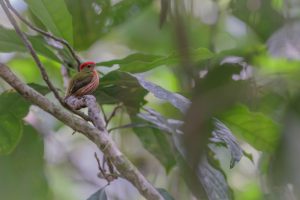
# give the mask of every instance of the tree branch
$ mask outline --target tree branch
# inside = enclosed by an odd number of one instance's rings
[[[63,109],[59,106],[54,104],[42,95],[34,90],[24,83],[5,65],[0,63],[0,77],[2,78],[10,85],[19,92],[22,96],[33,104],[36,105],[45,111],[49,113],[62,122],[66,125],[79,132],[80,132],[96,144],[101,151],[109,158],[110,158],[113,164],[123,177],[133,184],[144,197],[149,200],[163,200],[163,197],[159,193],[146,179],[130,161],[123,155],[109,136],[107,131],[104,127],[102,131],[100,131],[96,128],[92,126],[87,122],[77,117]],[[103,121],[102,124],[106,124]]]
[[[88,121],[90,121],[90,118],[83,113],[75,110],[72,110],[64,101],[60,96],[56,89],[50,80],[44,67],[37,55],[31,43],[28,39],[26,35],[21,31],[16,21],[10,12],[6,5],[4,1],[0,0],[0,3],[9,20],[13,26],[17,34],[19,35],[25,46],[28,50],[32,56],[40,71],[44,80],[49,88],[53,93],[60,103],[62,105],[66,108],[70,110],[74,113],[78,115],[84,119]],[[8,0],[6,0],[6,4],[8,2],[9,4]]]
[[[11,5],[9,0],[5,0],[8,7],[20,20],[30,28],[35,31],[45,36],[46,37],[50,38],[56,41],[61,43],[61,44],[65,45],[75,60],[76,60],[77,64],[77,70],[78,70],[81,63],[79,58],[76,54],[73,48],[63,39],[57,37],[48,32],[45,31],[34,26],[19,14],[15,8]]]

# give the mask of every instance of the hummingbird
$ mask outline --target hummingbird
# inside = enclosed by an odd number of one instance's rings
[[[81,97],[85,95],[90,94],[95,91],[99,84],[99,76],[96,70],[95,69],[96,63],[94,62],[89,61],[81,64],[79,68],[79,72],[74,75],[71,79],[69,83],[65,98],[66,99],[70,96]]]

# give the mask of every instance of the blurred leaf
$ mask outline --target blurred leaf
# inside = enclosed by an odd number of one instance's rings
[[[262,151],[273,152],[277,145],[280,136],[279,133],[279,126],[271,119],[261,113],[257,112],[253,112],[249,111],[247,107],[244,105],[239,104],[228,111],[221,115],[220,119],[231,129],[233,133],[241,137],[250,144],[257,149]]]
[[[163,197],[165,200],[174,200],[174,199],[168,192],[168,191],[163,188],[156,188]]]
[[[170,7],[171,1],[169,0],[161,0],[161,5],[160,16],[159,27],[161,28],[166,20],[168,12]]]
[[[230,189],[226,181],[224,174],[218,169],[212,166],[208,161],[206,156],[201,156],[200,161],[196,167],[192,167],[192,163],[187,156],[187,152],[185,147],[183,145],[183,140],[182,135],[174,134],[172,138],[173,138],[173,142],[175,147],[177,151],[177,161],[184,178],[190,189],[197,198],[198,199],[221,200],[228,200],[232,199]]]
[[[2,26],[0,26],[0,52],[16,52],[14,51],[22,52],[26,52],[27,50],[23,43],[19,37],[14,30],[7,29]],[[28,36],[28,37],[32,44],[35,50],[39,53],[47,57],[56,61],[60,61],[59,60],[53,52],[45,46],[45,42],[44,41],[41,37],[35,36]]]
[[[116,64],[120,65],[120,70],[123,71],[134,73],[136,73],[148,71],[156,67],[163,65],[172,65],[178,64],[180,60],[180,56],[175,53],[169,54],[171,55],[163,56],[155,55],[138,53],[134,53],[122,59],[119,59],[108,61],[97,63],[98,66],[103,66],[110,67]],[[192,56],[196,63],[197,62],[202,61],[211,58],[213,55],[210,51],[204,48],[200,48],[193,51],[192,52]]]
[[[216,119],[214,119],[214,123],[215,127],[214,131],[212,133],[213,137],[209,139],[211,140],[210,141],[217,143],[225,143],[231,154],[230,168],[233,168],[235,164],[235,163],[239,162],[241,158],[243,155],[243,151],[237,142],[236,138],[235,138],[230,130],[220,121]]]
[[[233,0],[235,1],[231,1],[231,4],[232,14],[244,22],[254,30],[263,41],[266,41],[274,31],[278,29],[284,22],[284,18],[274,9],[272,5],[272,1],[266,1],[262,0],[258,1],[247,1]]]
[[[49,93],[50,91],[50,89],[48,87],[34,83],[29,83],[28,85],[43,95],[45,95]]]
[[[32,127],[25,125],[24,128],[24,134],[19,144],[13,152],[13,153],[8,156],[0,156],[0,189],[1,199],[22,200],[48,200],[52,199],[50,189],[48,186],[45,174],[44,173],[44,147],[42,138],[40,136]]]
[[[110,0],[66,0],[67,5],[73,19],[73,23],[74,31],[73,29],[74,39],[74,45],[76,49],[81,50],[85,50],[105,33],[108,32],[108,28],[105,27],[106,25],[111,23],[108,15],[111,13],[111,9]]]
[[[138,75],[134,75],[134,77],[136,77],[139,82],[140,85],[147,90],[153,94],[158,98],[169,102],[170,103],[175,107],[181,111],[183,113],[185,113],[189,107],[191,103],[190,100],[183,96],[179,94],[175,93],[173,93],[155,84],[145,80],[142,76]]]
[[[11,153],[15,148],[19,142],[23,133],[20,119],[16,118],[13,114],[9,113],[1,113],[0,116],[0,133],[1,131],[0,138],[0,155],[7,154]]]
[[[146,7],[153,1],[151,0],[124,0],[120,1],[113,5],[111,5],[110,0],[67,0],[67,5],[70,12],[72,14],[73,20],[75,48],[79,50],[84,50],[92,45],[92,44],[103,36],[110,32],[113,27],[122,23],[128,21],[128,19],[134,16],[135,17]]]
[[[155,128],[148,128],[143,127],[143,128],[134,127],[132,128],[142,143],[145,149],[147,149],[152,155],[156,157],[165,168],[166,172],[168,173],[176,163],[172,150],[170,142],[166,134]],[[147,122],[134,116],[131,116],[131,119],[132,123],[137,123],[141,124],[142,123],[146,123]]]
[[[17,93],[12,91],[1,93],[0,98],[0,150],[0,154],[9,154],[16,147],[19,142],[22,135],[22,119],[27,115],[30,104],[25,100]]]
[[[183,133],[180,129],[183,124],[183,121],[172,119],[167,119],[164,117],[159,113],[152,109],[146,108],[142,108],[144,109],[148,112],[146,113],[139,113],[138,116],[139,117],[142,119],[147,121],[155,125],[157,128],[170,134],[183,134]]]
[[[2,114],[9,113],[16,117],[16,118],[21,119],[27,115],[30,104],[30,103],[23,98],[17,93],[12,90],[13,91],[8,91],[1,94],[0,97],[0,113]]]
[[[32,12],[45,26],[49,30],[56,36],[65,39],[71,46],[73,43],[73,36],[72,17],[68,11],[68,10],[64,1],[60,0],[38,0],[40,1],[32,0],[25,0],[27,3],[29,8]]]
[[[136,78],[127,73],[118,71],[114,71],[107,74],[101,79],[101,83],[95,93],[96,98],[100,104],[113,104],[122,103],[126,106],[128,113],[136,113],[139,109],[145,102],[144,98],[147,93],[147,91],[140,86]]]
[[[90,196],[87,200],[106,200],[108,199],[105,191],[105,187],[102,188],[97,191],[97,192]]]

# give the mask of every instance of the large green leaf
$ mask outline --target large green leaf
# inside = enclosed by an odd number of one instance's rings
[[[271,119],[263,114],[258,112],[251,112],[246,106],[239,104],[234,107],[223,114],[222,114],[220,118],[233,132],[235,134],[242,138],[254,147],[259,150],[263,151],[272,152],[276,148],[279,137],[279,125]]]
[[[0,95],[0,150],[0,154],[7,154],[11,153],[18,143],[22,135],[22,118],[27,114],[30,104],[26,101],[17,93],[12,91],[10,92],[5,92]]]
[[[104,76],[100,81],[100,85],[95,93],[95,95],[100,104],[114,104],[122,102],[126,106],[128,113],[136,113],[139,109],[145,102],[144,98],[147,93],[147,91],[140,86],[136,78],[127,73],[118,71],[113,71]]]
[[[16,147],[20,140],[22,135],[22,127],[20,119],[16,118],[13,114],[9,113],[1,113],[0,116],[0,155],[3,154],[8,154],[12,152],[15,147]]]
[[[27,3],[29,8],[32,12],[44,25],[50,31],[56,36],[60,37],[66,40],[72,45],[73,43],[73,33],[72,18],[70,14],[64,1],[62,0],[38,0],[40,1],[32,0],[26,0]]]
[[[172,150],[170,142],[166,134],[158,129],[154,128],[146,127],[141,128],[135,127],[133,130],[140,140],[145,148],[146,149],[154,156],[156,157],[165,168],[167,173],[168,172],[169,172],[176,163]],[[136,117],[131,115],[131,119],[132,123],[139,124],[143,124],[148,123],[144,120]]]
[[[66,0],[67,5],[73,19],[73,23],[74,31],[73,30],[74,38],[74,44],[75,48],[79,50],[83,50],[87,48],[109,30],[105,28],[105,24],[109,22],[108,20],[108,16],[110,12],[111,7],[110,6],[110,0]]]
[[[164,65],[174,65],[179,63],[180,61],[180,57],[177,53],[173,53],[166,56],[153,55],[149,54],[135,53],[124,58],[103,62],[97,63],[98,66],[105,66],[110,67],[116,64],[120,65],[120,70],[132,73],[136,73],[143,72],[147,71],[159,66]],[[195,62],[199,62],[207,59],[212,58],[213,54],[208,49],[202,48],[198,48],[200,49],[196,49],[191,52],[192,58]]]
[[[73,17],[74,37],[75,49],[83,50],[91,46],[92,44],[103,36],[110,32],[113,27],[127,21],[130,18],[134,16],[135,17],[141,12],[143,8],[147,7],[153,0],[124,0],[120,1],[113,5],[111,5],[110,0],[66,0],[68,8]]]
[[[44,173],[44,147],[42,138],[40,136],[32,127],[25,125],[23,130],[24,134],[19,144],[12,154],[8,156],[0,156],[0,189],[1,199],[28,200],[47,200],[52,199],[50,196],[50,190],[47,183],[46,177]],[[2,135],[2,131],[0,135]]]
[[[26,48],[20,38],[16,33],[15,31],[5,28],[2,26],[0,26],[0,52],[12,52],[16,51],[21,52],[26,52]],[[42,55],[49,58],[58,61],[60,60],[57,57],[51,50],[47,48],[44,41],[42,37],[36,36],[28,36],[28,37],[32,44],[35,50]]]
[[[261,1],[256,4],[253,0],[253,4],[250,4],[249,1],[233,0],[235,1],[231,1],[231,6],[233,15],[243,21],[256,32],[259,37],[264,41],[266,41],[274,31],[278,29],[284,22],[284,17],[274,9],[272,5],[272,1]]]
[[[9,91],[2,93],[0,96],[0,113],[2,114],[6,114],[8,113],[14,115],[16,118],[21,119],[26,116],[30,104],[17,93],[13,91]]]

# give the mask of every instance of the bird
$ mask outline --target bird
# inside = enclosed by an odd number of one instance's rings
[[[77,73],[70,79],[67,91],[65,97],[65,101],[69,96],[81,97],[85,95],[91,94],[95,91],[99,84],[99,76],[95,68],[96,64],[95,62],[89,61],[81,64],[79,68],[79,72]]]

